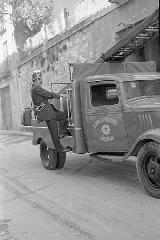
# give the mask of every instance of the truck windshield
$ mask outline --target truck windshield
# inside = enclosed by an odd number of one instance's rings
[[[129,101],[133,99],[147,97],[156,97],[154,96],[160,97],[160,79],[156,79],[152,80],[140,80],[124,82],[123,85],[126,100]]]

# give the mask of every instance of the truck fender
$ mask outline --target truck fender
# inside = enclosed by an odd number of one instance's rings
[[[43,140],[48,148],[56,149],[55,148],[55,147],[53,143],[52,144],[52,140],[48,139],[49,138],[39,136],[37,139],[34,139],[34,143],[32,140],[32,144],[35,145],[41,144],[39,143]]]
[[[51,136],[47,127],[43,126],[39,127],[40,126],[36,127],[38,126],[33,126],[32,129],[33,135],[32,144],[35,145],[40,144],[41,140],[43,140],[49,149],[50,148],[55,149],[55,147],[52,141]]]
[[[145,143],[153,141],[160,143],[160,129],[152,129],[154,130],[150,130],[145,132],[138,137],[131,147],[130,151],[125,155],[125,159],[126,159],[130,156],[137,156],[137,154],[140,149]]]

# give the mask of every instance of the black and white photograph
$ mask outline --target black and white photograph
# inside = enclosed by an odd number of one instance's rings
[[[0,240],[160,240],[160,65],[159,0],[0,0]]]

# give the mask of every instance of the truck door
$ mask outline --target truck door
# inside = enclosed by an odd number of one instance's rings
[[[95,82],[90,82],[85,85],[85,90],[82,94],[83,102],[86,98],[84,105],[85,105],[84,109],[85,109],[83,114],[86,136],[87,143],[89,152],[118,152],[127,151],[128,145],[124,123],[123,118],[123,114],[121,108],[120,99],[118,91],[118,84],[114,81],[93,81]]]

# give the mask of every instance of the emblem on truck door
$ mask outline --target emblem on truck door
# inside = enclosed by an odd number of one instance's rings
[[[108,135],[109,134],[111,130],[109,126],[110,125],[106,125],[106,124],[102,126],[101,130],[104,135]]]
[[[110,125],[103,125],[101,129],[102,134],[103,133],[100,137],[100,140],[105,142],[109,142],[114,141],[114,136],[110,135],[111,136],[108,136],[111,130],[109,126]]]
[[[102,141],[107,142],[111,142],[115,140],[113,135],[111,133],[111,128],[109,124],[110,124],[114,126],[112,127],[117,127],[118,125],[118,121],[115,120],[111,118],[107,117],[102,117],[98,119],[93,123],[93,127],[98,130],[98,135],[100,134],[99,140],[100,139]],[[106,124],[107,122],[108,124]],[[101,125],[102,124],[104,125]]]

